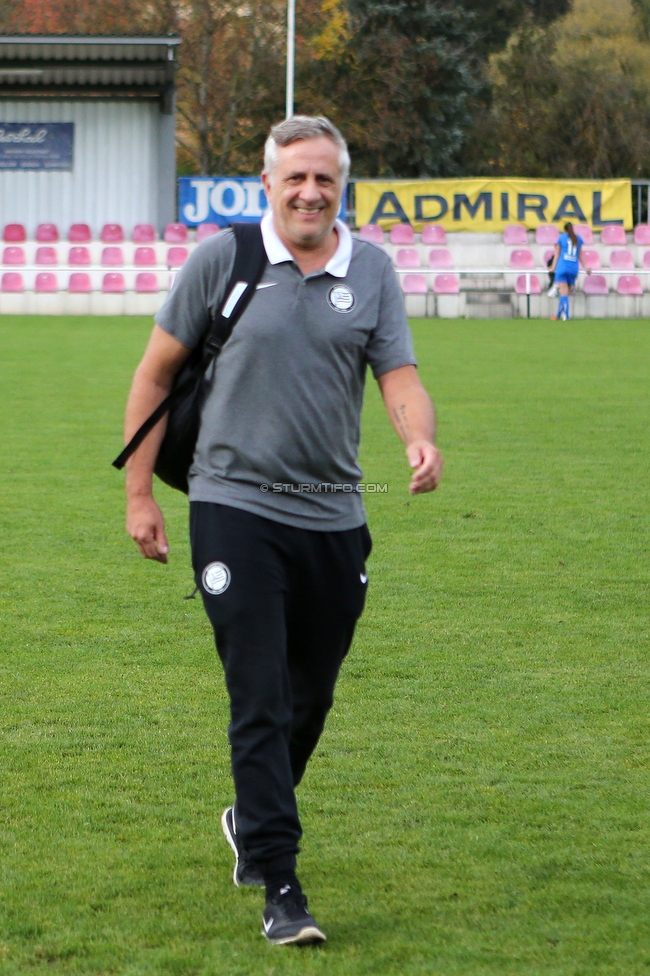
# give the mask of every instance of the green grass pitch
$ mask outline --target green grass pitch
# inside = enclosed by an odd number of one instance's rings
[[[429,321],[413,323],[421,374],[436,400],[446,469],[443,486],[434,495],[409,500],[407,465],[371,380],[366,400],[362,457],[367,482],[389,483],[386,494],[366,496],[373,539],[368,605],[339,684],[335,708],[299,794],[306,834],[299,869],[315,915],[330,938],[321,949],[270,948],[260,936],[262,895],[232,887],[230,851],[221,835],[219,817],[232,798],[226,732],[228,702],[201,603],[182,599],[191,590],[184,497],[160,489],[173,549],[169,566],[145,563],[123,532],[122,477],[109,466],[120,445],[121,414],[129,380],[151,325],[146,319],[2,318],[0,324],[1,437],[0,726],[0,972],[5,976],[319,976],[632,976],[650,972],[649,605],[650,333],[647,322]]]

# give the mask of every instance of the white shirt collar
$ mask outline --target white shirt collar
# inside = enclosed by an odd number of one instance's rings
[[[337,250],[325,266],[324,271],[335,277],[343,278],[347,276],[352,254],[352,236],[347,226],[337,218],[335,225],[338,236],[338,243]],[[270,210],[263,218],[261,222],[261,228],[264,246],[270,264],[273,265],[288,261],[294,261],[294,258],[278,236],[274,226],[272,213]]]

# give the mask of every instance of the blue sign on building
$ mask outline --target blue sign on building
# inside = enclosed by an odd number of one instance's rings
[[[12,123],[0,122],[0,170],[36,170],[73,171],[74,123]]]
[[[268,205],[260,177],[180,177],[179,182],[179,221],[192,227],[202,223],[212,223],[224,228],[235,222],[258,223],[266,212]],[[345,194],[339,215],[340,219],[345,220]]]

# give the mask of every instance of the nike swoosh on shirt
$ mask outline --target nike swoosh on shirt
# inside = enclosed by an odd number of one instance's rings
[[[278,283],[276,282],[268,282],[264,283],[261,283],[257,284],[256,289],[257,290],[263,289],[267,288],[272,287]]]

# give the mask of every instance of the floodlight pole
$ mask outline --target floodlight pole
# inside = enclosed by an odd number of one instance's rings
[[[286,70],[286,118],[291,118],[294,113],[294,86],[295,64],[295,0],[288,0],[287,13],[287,47]]]

